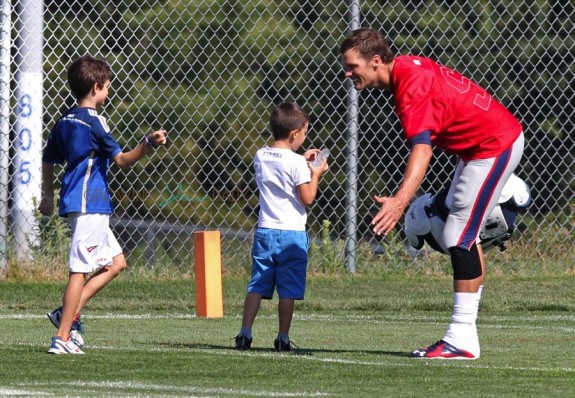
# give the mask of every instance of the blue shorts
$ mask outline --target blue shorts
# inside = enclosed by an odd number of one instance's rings
[[[271,299],[276,288],[280,299],[288,298],[298,300],[303,300],[306,285],[307,255],[309,240],[306,231],[293,231],[262,228],[258,228],[255,233],[252,254],[252,272],[248,287],[248,292],[260,294],[265,299]]]

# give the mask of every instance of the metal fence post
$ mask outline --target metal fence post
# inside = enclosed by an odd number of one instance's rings
[[[0,275],[4,274],[7,270],[8,224],[9,174],[10,124],[10,77],[11,19],[11,5],[10,1],[3,1],[0,13]]]
[[[346,204],[346,245],[345,252],[346,264],[348,271],[353,273],[356,271],[357,255],[356,251],[357,247],[357,214],[358,170],[358,94],[350,82],[347,82],[348,86],[347,107],[348,111],[347,118],[347,129],[346,133],[347,151],[347,155]],[[349,29],[352,30],[359,28],[360,20],[360,15],[359,0],[350,0],[349,17]]]

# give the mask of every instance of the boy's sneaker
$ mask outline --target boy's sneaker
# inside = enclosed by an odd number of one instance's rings
[[[63,306],[58,308],[48,313],[47,314],[47,315],[49,319],[56,328],[59,328],[61,322],[62,310]]]
[[[459,349],[444,341],[440,340],[432,345],[431,346],[413,351],[409,356],[417,358],[438,359],[460,359],[473,360],[477,358],[474,355],[467,351]]]
[[[242,335],[237,335],[235,338],[235,349],[237,350],[241,350],[243,351],[248,350],[251,348],[251,344],[253,339],[246,337],[248,336]]]
[[[280,352],[288,352],[292,350],[291,344],[293,343],[289,340],[286,343],[278,338],[276,338],[274,342],[274,345],[275,351]]]
[[[78,347],[82,348],[85,344],[82,335],[84,333],[83,322],[79,314],[74,320],[70,332],[70,336],[75,342]],[[61,322],[62,312],[62,307],[60,307],[48,313],[47,315],[49,319],[56,328],[59,328]]]
[[[82,331],[72,329],[70,332],[70,337],[78,347],[83,348],[85,344],[82,334],[81,335]],[[74,329],[74,324],[73,327]]]
[[[50,348],[48,352],[52,354],[62,355],[67,354],[85,354],[76,344],[71,337],[67,342],[63,341],[61,337],[57,336],[52,338],[51,344]]]

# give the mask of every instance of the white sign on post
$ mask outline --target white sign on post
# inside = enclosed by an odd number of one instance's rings
[[[19,258],[30,257],[30,247],[39,244],[38,224],[34,216],[35,203],[40,201],[42,179],[41,172],[42,128],[42,94],[42,72],[24,72],[19,74],[18,84],[16,94],[18,101],[16,112],[17,117],[15,125],[15,139],[14,146],[15,150],[13,184],[14,188],[12,213],[14,222],[14,236]]]

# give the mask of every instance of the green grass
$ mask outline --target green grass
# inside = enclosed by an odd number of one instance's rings
[[[276,300],[264,303],[255,324],[253,349],[248,352],[237,352],[231,348],[239,327],[246,282],[245,278],[226,278],[224,282],[225,317],[217,319],[195,318],[193,280],[167,281],[162,280],[144,281],[121,277],[100,293],[84,310],[86,347],[84,356],[51,356],[46,353],[54,329],[44,314],[60,302],[64,283],[0,281],[0,395],[106,396],[195,397],[404,397],[568,397],[575,396],[575,372],[573,357],[575,342],[575,277],[519,278],[491,278],[486,284],[478,326],[482,347],[481,359],[474,361],[429,361],[405,357],[407,352],[433,342],[443,336],[451,314],[451,282],[449,278],[389,278],[341,276],[309,278],[306,300],[298,303],[290,337],[300,348],[287,355],[271,351],[277,329]]]

